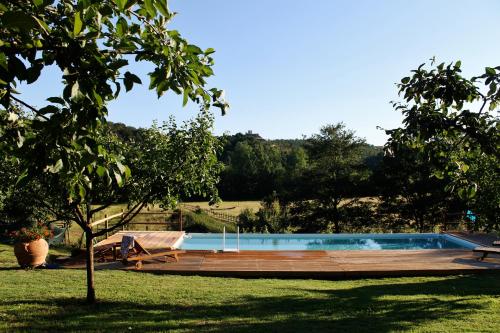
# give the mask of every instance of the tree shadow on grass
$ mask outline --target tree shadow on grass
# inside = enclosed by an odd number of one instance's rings
[[[14,266],[9,266],[7,267],[0,267],[0,271],[9,271],[24,270],[23,268]]]
[[[166,303],[114,302],[104,301],[94,306],[84,305],[81,300],[71,299],[36,300],[0,300],[0,307],[13,308],[20,305],[33,306],[33,310],[16,319],[19,329],[49,331],[63,330],[76,331],[125,331],[131,329],[137,331],[164,331],[168,330],[228,332],[297,332],[326,331],[385,332],[410,329],[416,325],[424,325],[443,318],[452,319],[459,319],[469,314],[483,310],[488,311],[488,305],[483,302],[471,302],[479,296],[500,296],[499,275],[493,274],[489,276],[461,276],[450,279],[409,283],[397,283],[377,284],[346,289],[320,290],[301,288],[280,288],[280,296],[259,297],[247,294],[237,298],[230,298],[227,304],[203,304],[192,301],[192,305],[181,305],[190,303],[171,300]],[[208,297],[205,303],[211,303]]]

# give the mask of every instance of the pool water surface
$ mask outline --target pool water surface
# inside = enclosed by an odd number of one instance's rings
[[[230,248],[237,249],[239,244],[239,250],[336,250],[409,250],[432,249],[472,249],[477,245],[452,236],[443,234],[397,234],[239,234],[239,240],[237,234],[226,234],[225,244],[223,240],[223,234],[209,233],[187,233],[179,247],[185,250],[221,250]]]

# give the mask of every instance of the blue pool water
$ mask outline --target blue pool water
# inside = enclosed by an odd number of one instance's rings
[[[239,250],[407,250],[430,249],[473,249],[475,244],[447,235],[437,234],[318,234],[240,234]],[[179,247],[185,250],[223,250],[223,234],[192,233],[186,235]],[[225,248],[237,249],[237,234],[226,234]]]

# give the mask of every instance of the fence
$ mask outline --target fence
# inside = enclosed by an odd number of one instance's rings
[[[182,214],[180,214],[176,220],[170,219],[168,218],[172,216],[172,212],[166,211],[145,211],[137,214],[130,222],[115,229],[111,232],[106,232],[104,236],[99,239],[99,240],[107,238],[118,231],[133,230],[137,230],[136,226],[140,226],[140,230],[151,231],[160,231],[171,230],[173,229],[182,231],[183,227]],[[99,227],[104,225],[105,230],[117,224],[112,224],[112,220],[123,217],[124,211],[110,216],[104,215],[104,218],[91,223],[91,227],[95,227],[95,232],[99,231]],[[160,216],[152,219],[147,218],[150,216]]]
[[[169,211],[149,211],[149,207],[146,210],[137,214],[130,222],[110,232],[106,232],[103,236],[97,238],[96,242],[107,238],[118,231],[133,230],[155,231],[178,230],[183,231],[184,225],[182,209],[175,212]],[[211,209],[203,209],[197,206],[183,204],[182,207],[189,211],[196,212],[201,211],[210,216],[224,223],[238,224],[239,220],[238,216],[233,215]],[[103,218],[92,222],[90,226],[97,232],[103,229],[108,229],[118,223],[116,220],[124,216],[125,212],[123,211],[112,215],[105,214]],[[64,236],[64,242],[70,245],[70,231],[67,227]]]
[[[213,209],[207,209],[198,207],[200,206],[196,206],[185,204],[183,204],[183,207],[193,212],[200,211],[204,212],[208,215],[213,217],[221,221],[226,222],[237,224],[239,223],[239,217],[237,216],[221,212]]]

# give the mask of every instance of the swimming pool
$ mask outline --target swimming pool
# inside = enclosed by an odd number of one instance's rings
[[[476,245],[467,241],[451,236],[443,234],[426,234],[239,234],[239,250],[360,250],[408,250],[431,249],[473,249]],[[185,235],[179,248],[186,250],[223,250],[223,234],[197,233],[191,233]],[[225,249],[237,249],[238,243],[236,234],[226,234]]]

